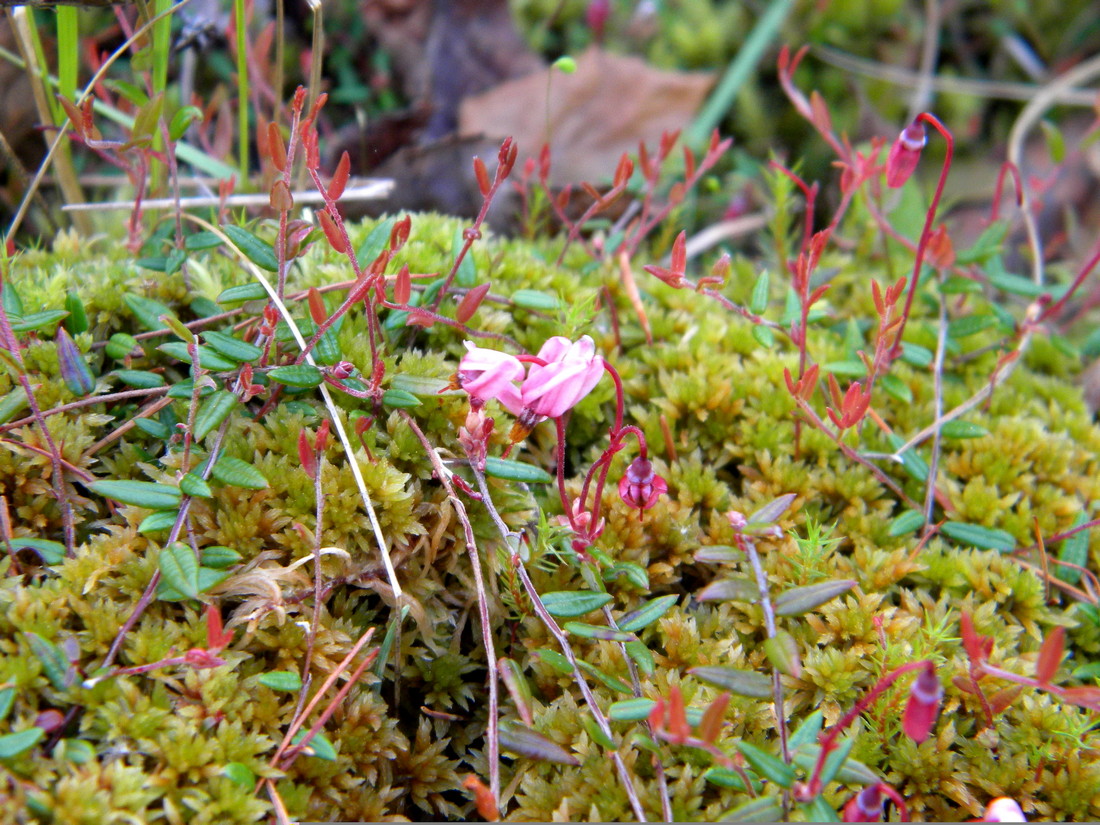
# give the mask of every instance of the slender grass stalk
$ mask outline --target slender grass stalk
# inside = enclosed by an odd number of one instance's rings
[[[173,0],[155,0],[153,8],[152,41],[152,57],[151,98],[164,93],[167,88],[168,66],[170,50],[171,14],[165,14],[173,9]],[[155,192],[159,188],[162,177],[162,170],[159,164],[153,164],[150,170],[149,188]],[[159,152],[164,150],[165,144],[161,129],[154,127],[152,148]],[[161,118],[164,117],[162,108]]]
[[[58,86],[60,94],[70,100],[75,98],[78,75],[79,35],[78,10],[72,6],[59,6],[56,10],[56,21],[58,44],[57,54],[58,62]],[[54,104],[55,123],[58,116],[63,115],[58,106]]]
[[[238,166],[239,180],[243,183],[248,180],[249,168],[249,115],[248,110],[250,94],[249,74],[247,56],[247,39],[245,9],[245,0],[234,0],[234,15],[236,34],[237,66],[238,118]]]

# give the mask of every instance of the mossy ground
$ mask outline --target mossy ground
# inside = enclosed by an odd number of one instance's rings
[[[538,312],[487,302],[471,323],[535,351],[548,336],[589,334],[625,380],[628,418],[643,429],[670,491],[641,519],[608,488],[600,551],[646,570],[648,590],[624,576],[607,583],[618,614],[656,595],[676,594],[677,606],[643,633],[657,667],[642,679],[643,695],[657,698],[678,684],[690,706],[703,707],[719,693],[685,672],[702,664],[768,670],[761,610],[752,604],[698,602],[692,595],[728,571],[693,560],[699,546],[732,542],[727,510],[749,512],[778,495],[796,493],[782,537],[759,545],[773,592],[826,579],[855,578],[854,591],[782,626],[797,639],[804,668],[800,678],[783,677],[791,726],[819,707],[832,723],[886,671],[920,657],[934,660],[947,697],[934,736],[918,746],[899,733],[904,690],[892,690],[857,722],[856,757],[898,788],[916,819],[953,820],[977,816],[991,796],[1012,795],[1033,818],[1083,820],[1100,817],[1100,763],[1094,714],[1027,689],[988,728],[976,699],[951,681],[968,673],[958,629],[960,611],[970,611],[979,632],[995,638],[994,664],[1030,676],[1045,632],[1064,625],[1069,653],[1059,679],[1100,654],[1098,616],[1045,586],[1034,555],[975,549],[940,536],[919,547],[916,534],[892,537],[889,522],[906,508],[870,471],[846,459],[829,439],[803,424],[797,452],[792,402],[782,378],[798,357],[784,342],[763,348],[747,321],[703,297],[639,276],[654,341],[646,344],[614,268],[593,265],[578,251],[556,268],[557,245],[490,239],[473,247],[477,276],[501,296],[532,288],[563,298],[560,311]],[[312,566],[288,567],[311,554],[316,523],[313,485],[297,459],[298,432],[319,427],[326,411],[309,390],[254,420],[259,400],[232,416],[224,449],[261,470],[269,486],[255,490],[219,483],[192,505],[188,536],[200,547],[224,545],[242,554],[241,564],[207,597],[237,629],[223,666],[207,670],[176,667],[81,686],[83,676],[98,666],[156,570],[162,532],[138,533],[147,509],[109,505],[77,480],[80,471],[104,478],[175,482],[179,448],[137,427],[91,455],[88,449],[135,415],[143,399],[72,409],[47,420],[67,463],[67,488],[77,511],[78,546],[73,557],[44,566],[25,552],[0,562],[0,683],[16,690],[0,734],[25,730],[50,708],[67,715],[59,734],[2,763],[1,817],[13,822],[256,822],[271,814],[269,800],[226,775],[225,765],[240,762],[261,778],[300,700],[260,683],[264,673],[301,670],[313,608]],[[467,772],[486,776],[486,667],[463,533],[419,443],[395,410],[375,418],[358,456],[411,609],[390,662],[363,677],[324,729],[337,758],[299,757],[276,784],[291,817],[307,819],[463,819],[476,815],[461,780]],[[980,438],[944,439],[939,469],[952,520],[1008,531],[1021,547],[1064,530],[1100,496],[1100,436],[1060,350],[1037,338],[1024,364],[968,420],[989,432]],[[555,644],[513,585],[489,517],[472,501],[468,505],[489,581],[497,654],[519,662],[534,692],[534,727],[577,758],[577,767],[506,757],[503,775],[508,816],[517,820],[627,820],[631,809],[606,754],[582,725],[579,691],[538,652]],[[113,333],[143,331],[122,298],[127,292],[160,301],[185,319],[247,276],[233,260],[215,252],[192,255],[189,279],[142,271],[114,241],[61,235],[50,250],[22,253],[8,282],[21,296],[24,314],[62,307],[73,288],[87,311],[90,329],[77,337],[102,391],[123,389],[101,344]],[[338,446],[330,446],[323,467],[322,545],[347,551],[324,560],[328,592],[313,647],[312,682],[317,686],[368,627],[382,636],[395,616],[394,603],[348,464]],[[0,484],[18,537],[58,539],[62,526],[41,437],[32,423],[8,429],[0,442]],[[835,254],[821,264],[833,274],[828,316],[811,328],[809,352],[821,364],[849,361],[869,333],[871,277],[886,279],[880,259]],[[142,665],[206,644],[199,602],[157,600],[126,638],[119,665]],[[456,371],[463,335],[441,324],[427,330],[394,324],[386,343],[387,374],[443,383]],[[711,759],[699,751],[662,745],[676,820],[714,820],[746,797],[703,779]],[[899,362],[893,370],[912,398],[875,393],[875,411],[904,438],[934,420],[931,370]],[[567,473],[578,480],[606,443],[612,390],[606,381],[575,409],[568,424]],[[997,360],[995,330],[964,338],[948,359],[943,388],[948,409],[985,386]],[[43,410],[78,400],[62,379],[52,328],[23,337],[25,360]],[[400,259],[414,274],[447,271],[456,222],[418,215]],[[455,435],[467,412],[464,395],[426,392],[411,413],[445,459],[463,455]],[[768,700],[734,697],[717,744],[729,753],[741,739],[775,750],[775,716]],[[492,480],[493,500],[512,528],[536,523],[539,507],[556,512],[550,487]],[[661,815],[652,755],[632,742],[635,723],[615,723],[647,814]],[[291,271],[293,290],[348,279],[348,269],[319,242]],[[540,592],[586,588],[578,571],[533,544],[532,575]],[[617,644],[574,639],[579,657],[622,680],[629,676]],[[370,361],[364,318],[354,310],[339,330],[342,356],[364,369]],[[169,383],[185,380],[189,369],[154,349],[164,337],[146,339],[131,369],[160,369]],[[545,423],[525,442],[520,458],[552,470],[554,430]],[[29,633],[51,643],[79,673],[69,685],[51,676]],[[919,300],[908,340],[935,347],[935,311]],[[738,262],[725,294],[746,303],[759,268]],[[894,465],[884,467],[912,499],[923,500],[924,484]],[[847,443],[880,452],[891,448],[869,423]],[[159,414],[162,424],[187,420],[187,400],[177,400]],[[592,679],[600,703],[628,698]],[[0,376],[0,399],[17,391],[11,369]],[[963,314],[980,312],[987,299],[969,295]],[[826,796],[839,806],[850,792],[833,785]],[[364,242],[369,225],[351,227],[353,246]],[[363,405],[345,396],[338,404],[350,416]],[[786,288],[772,280],[775,317]],[[1088,568],[1100,569],[1095,529]],[[499,423],[495,446],[502,451],[508,423]],[[616,480],[631,457],[622,455],[611,470]],[[257,314],[256,304],[218,329]],[[606,305],[613,299],[619,334]]]

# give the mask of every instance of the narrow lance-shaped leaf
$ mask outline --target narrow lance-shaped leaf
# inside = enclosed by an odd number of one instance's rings
[[[763,674],[750,671],[746,671],[724,666],[701,666],[692,668],[687,672],[703,681],[729,691],[735,694],[755,698],[769,698],[772,694],[772,681]]]
[[[498,672],[523,722],[530,727],[533,723],[532,700],[532,693],[529,685],[518,663],[508,657],[503,657],[498,660]]]
[[[832,580],[813,585],[793,589],[781,594],[775,600],[774,605],[776,616],[790,616],[802,614],[811,610],[852,589],[858,583],[854,580]]]
[[[680,598],[674,593],[649,600],[642,607],[623,616],[617,622],[619,629],[628,632],[636,632],[643,629],[663,616]]]
[[[1061,662],[1064,652],[1065,629],[1061,626],[1057,626],[1047,635],[1042,644],[1036,666],[1036,679],[1043,684],[1049,684],[1055,675]]]
[[[575,766],[581,764],[578,760],[553,741],[533,730],[517,725],[502,724],[500,728],[500,740],[501,748],[524,757],[540,761],[546,761]]]
[[[540,597],[547,611],[553,616],[561,618],[576,618],[598,609],[611,601],[612,595],[605,593],[574,591],[558,591],[542,594]]]

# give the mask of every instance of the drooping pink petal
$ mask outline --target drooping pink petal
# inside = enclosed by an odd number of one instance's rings
[[[576,405],[595,387],[603,373],[603,360],[596,354],[594,342],[588,335],[573,343],[557,335],[547,341],[540,350],[539,357],[547,361],[545,365],[533,365],[521,387],[522,405],[537,415],[557,418]]]
[[[507,353],[478,347],[470,342],[465,342],[468,352],[460,361],[458,373],[458,383],[471,397],[479,402],[483,402],[493,399],[500,400],[510,412],[517,413],[521,408],[519,392],[515,382],[524,376],[524,367],[518,359]]]

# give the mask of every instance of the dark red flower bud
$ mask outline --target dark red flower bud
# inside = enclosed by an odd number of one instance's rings
[[[903,729],[908,736],[918,743],[924,741],[928,736],[936,720],[943,695],[943,689],[935,672],[934,666],[929,661],[910,686],[910,696],[903,717]]]
[[[921,152],[927,141],[924,125],[919,120],[913,122],[902,131],[892,146],[886,164],[886,181],[888,186],[892,188],[901,187],[911,175],[919,161]]]
[[[851,799],[844,807],[843,822],[876,822],[880,820],[882,814],[883,798],[879,782],[865,788]]]
[[[645,510],[654,506],[658,498],[667,492],[667,484],[663,478],[655,473],[649,460],[639,457],[629,465],[625,474],[619,483],[619,494],[623,501],[630,507],[641,510]]]

